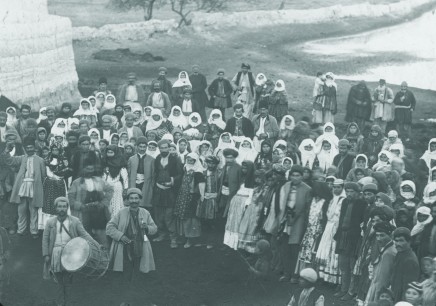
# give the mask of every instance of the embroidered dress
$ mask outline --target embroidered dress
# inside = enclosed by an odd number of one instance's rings
[[[314,262],[313,260],[316,255],[318,244],[319,239],[322,234],[322,227],[321,223],[323,211],[322,210],[325,200],[323,199],[318,200],[318,201],[314,198],[311,203],[309,215],[307,228],[301,244],[301,249],[299,255],[299,266],[298,268],[300,271],[305,268],[310,266]]]
[[[244,183],[240,188],[235,196],[231,200],[227,216],[227,221],[225,226],[224,243],[231,248],[237,250],[239,241],[239,228],[246,206],[250,204],[253,191],[253,188],[246,188]]]
[[[123,194],[123,190],[128,188],[128,174],[126,168],[121,168],[121,169],[117,176],[113,178],[108,171],[104,173],[103,178],[109,185],[113,187],[113,196],[110,202],[109,210],[111,214],[111,217],[113,217],[124,207]]]
[[[198,218],[205,219],[210,219],[208,220],[216,219],[218,211],[217,194],[218,196],[218,172],[216,171],[214,172],[206,171],[206,177],[205,192],[204,201],[198,206],[196,214]]]
[[[318,248],[315,261],[318,267],[319,274],[320,278],[329,283],[338,284],[340,283],[340,272],[338,266],[338,256],[336,253],[336,242],[333,237],[336,233],[338,226],[342,202],[345,197],[339,196],[335,196],[329,206],[327,213],[327,223]]]

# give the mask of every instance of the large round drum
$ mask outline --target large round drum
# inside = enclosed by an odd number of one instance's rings
[[[104,275],[108,268],[109,264],[109,258],[108,253],[100,249],[101,248],[80,237],[76,237],[69,241],[64,248],[61,255],[61,263],[64,269],[70,272],[76,272],[81,274],[88,278],[97,279]]]

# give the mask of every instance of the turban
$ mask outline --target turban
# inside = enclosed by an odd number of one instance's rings
[[[378,189],[377,185],[373,183],[367,183],[369,184],[365,184],[362,189],[362,192],[369,191],[367,192],[371,192],[375,194],[377,193]]]
[[[342,179],[335,179],[333,183],[333,185],[339,185],[343,186],[344,184],[344,180]]]
[[[85,135],[81,135],[78,140],[79,145],[80,144],[86,141],[90,141],[91,140],[89,136]]]
[[[135,119],[135,117],[133,113],[127,113],[124,115],[125,119],[132,118],[130,119]]]
[[[136,142],[136,145],[143,144],[147,144],[147,138],[143,136],[142,136],[138,137],[138,138]]]
[[[223,68],[219,68],[217,71],[217,75],[218,74],[222,73],[225,74],[225,70]]]
[[[165,144],[169,144],[168,145],[170,144],[170,140],[166,139],[161,139],[158,143],[158,147],[160,147]]]
[[[64,197],[59,197],[55,199],[54,202],[54,206],[56,207],[59,202],[66,202],[67,204],[68,205],[69,205],[69,201],[68,198]]]
[[[369,214],[373,216],[378,215],[384,219],[384,221],[389,221],[393,220],[395,216],[395,212],[394,209],[389,206],[385,205],[381,205],[383,206],[377,206],[374,208],[372,210]]]
[[[357,192],[360,192],[360,187],[357,183],[353,182],[346,182],[344,188],[347,189],[351,189]]]
[[[391,224],[388,222],[385,221],[377,223],[373,226],[374,231],[377,232],[381,232],[385,233],[389,235],[393,234],[392,233],[395,229],[395,227]]]
[[[127,191],[127,197],[128,197],[132,194],[137,194],[141,197],[139,198],[142,198],[142,193],[140,189],[136,188],[129,188]]]
[[[242,63],[241,66],[242,69],[245,69],[243,68],[247,69],[251,69],[250,65],[245,63]]]
[[[411,231],[407,228],[403,227],[399,227],[393,232],[393,236],[394,238],[399,237],[404,237],[409,241],[411,237]]]
[[[339,139],[338,146],[342,146],[340,145],[350,147],[350,142],[346,139],[341,139],[340,141]]]
[[[300,165],[293,165],[291,169],[290,170],[289,174],[291,175],[296,172],[301,174],[302,176],[304,173],[304,168]]]
[[[26,136],[25,138],[24,136],[23,142],[23,146],[25,147],[31,145],[35,145],[35,141],[36,141],[34,137],[30,136]]]
[[[223,155],[224,157],[231,156],[236,158],[239,154],[240,153],[236,150],[232,148],[227,148],[223,150]]]
[[[206,157],[205,161],[206,163],[219,164],[220,162],[219,158],[217,156],[209,155],[210,156]]]
[[[106,114],[107,115],[103,115],[102,117],[102,121],[108,120],[108,121],[112,122],[112,117],[111,116]]]
[[[316,282],[318,279],[318,275],[316,271],[314,269],[310,268],[305,268],[307,269],[303,269],[300,273],[300,277],[311,283],[316,283]]]

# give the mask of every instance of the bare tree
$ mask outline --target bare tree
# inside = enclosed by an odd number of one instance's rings
[[[283,10],[285,7],[286,0],[282,0],[280,6],[279,5],[279,10]]]
[[[196,1],[197,10],[201,11],[205,11],[209,13],[214,11],[218,11],[222,10],[226,7],[227,1],[225,0],[196,0],[195,3]]]
[[[191,10],[187,10],[187,6],[191,4],[193,0],[170,0],[171,4],[171,8],[173,12],[177,13],[180,17],[180,22],[179,20],[178,28],[180,28],[183,24],[188,26],[192,23],[192,19],[188,19],[188,15],[192,12]]]
[[[126,11],[137,8],[142,8],[144,12],[144,20],[147,21],[151,19],[152,19],[153,14],[153,10],[156,4],[163,1],[161,0],[111,0],[109,4],[112,7],[119,10]]]

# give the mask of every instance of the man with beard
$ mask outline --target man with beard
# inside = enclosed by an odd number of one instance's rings
[[[169,116],[171,111],[171,101],[169,95],[165,92],[162,91],[161,83],[157,80],[155,80],[152,84],[152,90],[153,90],[148,97],[146,104],[146,106],[150,106],[161,110],[162,114]]]
[[[79,148],[73,154],[71,158],[72,178],[74,180],[78,178],[81,172],[84,167],[84,161],[86,160],[93,164],[96,168],[96,171],[99,172],[101,171],[100,167],[101,163],[100,162],[100,158],[95,151],[90,151],[90,137],[86,135],[79,136],[78,142]]]
[[[275,142],[278,136],[279,132],[279,127],[276,118],[268,114],[268,103],[266,99],[261,99],[259,103],[259,115],[254,115],[252,120],[255,134],[253,141],[255,146],[256,150],[260,152],[261,144],[265,139],[269,139],[271,143]]]
[[[69,297],[72,283],[72,274],[63,269],[61,262],[61,257],[62,251],[67,243],[72,239],[80,236],[98,247],[98,244],[88,233],[84,228],[81,222],[78,218],[72,216],[68,216],[67,213],[69,206],[68,198],[60,197],[54,200],[54,205],[56,209],[57,216],[49,219],[43,233],[42,246],[42,252],[45,263],[45,265],[50,267],[50,270],[53,274],[53,278],[58,285],[57,294],[57,305],[67,305],[67,301]]]
[[[356,122],[362,132],[364,130],[365,124],[368,120],[369,121],[372,109],[372,100],[370,92],[364,80],[356,85],[352,86],[349,93],[346,108],[346,115],[345,120],[348,122]]]
[[[71,206],[71,214],[82,221],[85,229],[89,232],[94,233],[97,241],[106,248],[108,248],[107,240],[105,232],[107,222],[110,220],[110,214],[109,209],[110,203],[113,193],[113,187],[104,181],[101,177],[96,175],[96,168],[92,160],[85,160],[83,164],[84,166],[81,172],[81,176],[72,182],[72,184],[68,192],[68,199]]]
[[[391,289],[394,295],[395,302],[401,301],[408,285],[414,281],[418,281],[420,272],[419,263],[415,253],[412,251],[410,243],[411,239],[411,233],[409,229],[402,227],[398,227],[393,233],[394,244],[397,251],[392,268],[393,270],[391,281]]]
[[[8,230],[11,235],[16,233],[17,222],[18,214],[17,205],[9,201],[15,178],[15,173],[18,169],[7,165],[5,158],[1,157],[0,160],[0,196],[1,222],[2,226]],[[17,143],[18,135],[15,129],[7,131],[5,137],[5,142],[0,142],[0,152],[4,152],[7,147],[10,147],[9,156],[22,156],[24,153],[23,146],[19,143]]]
[[[152,208],[153,189],[154,181],[153,183],[154,175],[153,177],[154,172],[155,162],[154,158],[146,154],[147,148],[147,139],[143,136],[138,138],[136,143],[137,149],[137,153],[129,158],[127,165],[127,168],[129,180],[129,188],[137,188],[142,191],[141,198],[142,198],[141,205],[142,206],[148,209]]]
[[[341,139],[338,143],[339,154],[336,155],[333,160],[333,165],[337,167],[336,176],[338,178],[343,179],[345,180],[350,170],[352,169],[354,160],[354,156],[348,153],[351,147],[349,141],[346,139]]]
[[[199,72],[199,65],[192,65],[192,73],[189,77],[192,85],[192,99],[198,102],[198,112],[201,116],[202,122],[206,122],[207,120],[205,108],[208,101],[207,95],[205,91],[207,87],[207,81],[205,76]]]
[[[254,95],[255,79],[252,72],[250,70],[251,68],[249,64],[243,63],[241,65],[241,70],[236,74],[232,80],[234,87],[234,92],[239,96],[238,98],[244,105],[246,109],[245,110],[246,117],[251,118],[251,114],[254,104]],[[241,100],[241,96],[244,97]]]
[[[240,103],[234,104],[234,117],[230,118],[226,123],[226,127],[224,131],[229,133],[233,135],[233,139],[238,147],[242,138],[247,137],[253,140],[254,134],[254,130],[253,123],[247,118],[243,116],[244,110],[244,106]]]
[[[155,206],[155,218],[159,231],[159,236],[153,240],[156,241],[163,241],[168,233],[171,241],[170,246],[172,248],[177,248],[177,245],[175,229],[175,222],[173,212],[177,194],[180,187],[181,181],[183,174],[183,166],[179,157],[176,155],[169,154],[170,147],[168,140],[160,140],[158,144],[160,155],[157,156],[154,166],[154,180],[155,184],[153,194],[153,202]]]
[[[15,132],[18,137],[18,133],[15,127],[11,126],[7,124],[7,116],[6,112],[2,111],[0,111],[0,143],[5,142],[6,140],[6,135],[8,132],[9,131]],[[21,142],[21,141],[22,140],[18,141]]]
[[[107,235],[112,238],[112,244],[110,250],[111,263],[110,270],[122,272],[128,282],[136,281],[138,272],[147,273],[156,269],[153,254],[148,235],[154,235],[157,231],[157,227],[148,211],[140,206],[142,198],[142,192],[137,188],[130,188],[127,192],[128,206],[120,210],[108,223],[106,229]]]
[[[23,145],[27,154],[23,156],[11,156],[10,153],[14,149],[11,144],[8,144],[1,157],[9,167],[19,167],[11,193],[10,202],[18,204],[18,233],[23,236],[27,228],[28,218],[28,213],[30,213],[30,231],[34,239],[38,238],[38,209],[42,207],[43,203],[43,183],[46,176],[46,168],[44,159],[36,155],[35,138],[27,137],[23,141]]]
[[[397,130],[401,136],[407,136],[402,139],[410,140],[411,133],[412,115],[415,109],[416,105],[416,100],[413,93],[409,90],[407,82],[401,82],[401,90],[396,94],[393,102],[395,105],[395,119],[397,126]]]
[[[38,125],[38,127],[42,127],[46,130],[48,135],[51,133],[51,129],[56,119],[54,107],[47,107],[46,112],[46,114],[47,118],[40,121]],[[68,116],[67,118],[64,119],[68,119]]]
[[[218,109],[222,112],[222,119],[225,120],[225,112],[226,108],[230,108],[232,106],[231,97],[233,90],[233,88],[229,80],[224,78],[225,73],[224,69],[218,69],[217,73],[218,77],[209,85],[208,91],[210,98],[208,106],[209,108]]]
[[[99,130],[100,138],[100,139],[104,139],[108,141],[109,143],[111,140],[111,135],[118,132],[117,131],[113,126],[112,128],[112,117],[109,115],[103,115],[102,118],[102,127],[97,130]]]
[[[15,128],[18,132],[19,136],[23,139],[25,135],[27,135],[26,129],[27,127],[27,121],[29,118],[31,112],[31,108],[29,105],[23,104],[20,109],[21,116],[20,117],[16,122],[15,124]]]
[[[64,156],[68,161],[70,163],[72,159],[72,157],[79,149],[78,144],[79,134],[75,131],[68,131],[66,134],[67,145],[64,149]]]
[[[393,92],[386,84],[386,80],[380,79],[378,87],[374,91],[373,97],[375,102],[373,108],[374,106],[373,114],[374,124],[379,125],[383,133],[385,133],[388,122],[394,121],[395,110],[395,106],[393,103],[394,97]]]
[[[143,90],[141,86],[137,84],[136,85],[137,78],[135,73],[132,72],[127,75],[128,81],[127,83],[121,86],[119,90],[119,94],[117,98],[117,103],[123,104],[126,102],[136,102],[140,104],[144,107],[145,99],[145,95]]]
[[[160,84],[160,88],[162,92],[166,93],[171,99],[173,94],[172,89],[172,83],[166,78],[167,72],[167,68],[163,67],[160,67],[159,70],[158,78],[155,80],[153,80],[152,85],[156,82],[157,82]]]
[[[376,259],[371,266],[372,274],[370,286],[366,298],[365,302],[376,302],[381,292],[384,288],[389,288],[393,269],[394,262],[397,251],[392,240],[391,235],[395,227],[388,222],[385,221],[375,224],[373,228],[375,233],[376,240],[380,250]]]

